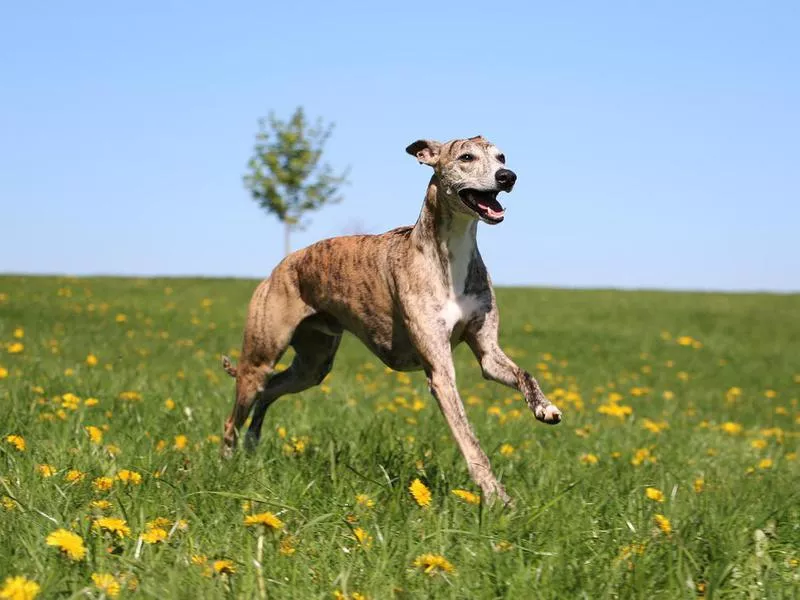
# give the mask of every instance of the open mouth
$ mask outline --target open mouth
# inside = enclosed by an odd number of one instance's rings
[[[505,208],[497,201],[498,190],[479,190],[466,188],[459,191],[458,194],[463,203],[480,217],[484,221],[491,224],[496,224],[501,222],[504,218]]]

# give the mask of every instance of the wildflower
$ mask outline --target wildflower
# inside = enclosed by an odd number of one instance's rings
[[[763,439],[756,439],[751,442],[751,446],[756,449],[764,449],[767,445],[767,441]]]
[[[116,478],[123,483],[127,485],[140,485],[142,480],[142,476],[138,472],[124,469],[117,472]]]
[[[176,406],[175,402],[171,398],[167,398],[164,403],[165,408],[168,410],[173,410]]]
[[[6,511],[10,511],[15,509],[17,505],[16,501],[9,497],[4,495],[0,500],[0,503]]]
[[[771,469],[773,465],[773,460],[769,458],[764,458],[766,459],[763,459],[759,462],[758,467],[763,470]]]
[[[409,490],[412,496],[418,505],[422,507],[426,507],[430,505],[431,499],[431,493],[428,487],[418,478],[410,483]]]
[[[26,443],[24,438],[22,436],[14,434],[6,436],[6,441],[13,446],[20,452],[25,451],[26,447]]]
[[[595,465],[599,463],[599,458],[595,454],[589,453],[585,453],[580,456],[580,462],[587,465]]]
[[[19,342],[15,342],[7,345],[7,350],[9,354],[18,354],[24,352],[24,344]]]
[[[258,514],[246,516],[244,520],[245,526],[252,526],[263,525],[265,529],[271,529],[275,531],[281,530],[285,524],[271,512],[266,512]]]
[[[726,422],[721,425],[720,428],[723,431],[731,435],[737,435],[741,433],[743,429],[742,425],[732,422]]]
[[[631,460],[631,464],[635,466],[639,466],[645,463],[653,464],[657,462],[656,457],[651,454],[650,449],[646,448],[641,448],[636,451],[634,456]]]
[[[169,526],[171,523],[169,519],[162,517],[158,517],[153,520],[146,523],[146,529],[163,528]]]
[[[765,391],[764,392],[764,396],[769,399],[773,399],[777,397],[778,393],[775,390],[769,389]]]
[[[91,578],[98,590],[99,590],[107,595],[111,598],[116,598],[120,592],[120,584],[113,575],[105,573],[92,573]]]
[[[142,400],[142,397],[140,393],[135,391],[124,391],[119,394],[119,399],[133,402]]]
[[[150,528],[150,529],[141,535],[141,539],[146,543],[151,544],[155,544],[163,541],[167,539],[168,533],[165,529],[158,527]]]
[[[644,428],[654,433],[659,434],[662,430],[668,429],[668,425],[667,421],[655,422],[649,419],[645,418],[642,424]]]
[[[477,505],[480,504],[481,499],[479,495],[466,490],[459,489],[455,489],[450,492],[460,499],[469,504]]]
[[[120,313],[116,315],[115,320],[118,323],[125,323],[127,320],[127,316],[124,314]]]
[[[77,482],[83,480],[85,477],[85,473],[75,469],[71,469],[64,475],[64,479],[68,482],[72,483],[73,482]]]
[[[94,479],[93,482],[93,487],[98,491],[106,491],[110,490],[113,486],[113,480],[109,477],[102,476]]]
[[[375,503],[368,495],[364,494],[358,494],[356,497],[356,503],[360,506],[367,508],[373,508]]]
[[[282,538],[280,542],[279,549],[280,554],[287,556],[293,555],[296,551],[295,545],[295,540],[293,536],[289,536],[287,535]]]
[[[226,559],[221,559],[213,562],[212,567],[214,572],[218,574],[233,575],[236,571],[236,567],[232,560]]]
[[[93,354],[88,354],[85,360],[87,366],[92,367],[96,366],[99,362],[97,357]]]
[[[502,540],[493,545],[493,549],[496,553],[509,551],[514,548],[513,544],[506,540]]]
[[[12,600],[33,600],[38,594],[40,590],[40,586],[34,581],[26,579],[24,576],[7,577],[4,584],[0,591],[0,598]]]
[[[669,390],[665,390],[662,395],[663,400],[670,400],[674,399],[675,395],[674,392],[673,392]]]
[[[43,478],[47,478],[52,477],[56,473],[56,469],[54,466],[47,464],[39,464],[36,468],[39,473]]]
[[[451,573],[455,570],[452,564],[447,559],[440,555],[430,554],[423,554],[414,559],[413,566],[420,569],[426,574],[433,576],[439,573]]]
[[[515,450],[513,446],[507,443],[506,443],[502,445],[501,446],[499,450],[502,455],[506,456],[510,456],[514,454]]]
[[[0,379],[4,379],[8,377],[9,373],[7,369],[3,367],[0,367]]]
[[[101,510],[106,510],[111,509],[112,505],[110,501],[102,499],[104,500],[95,500],[90,503],[90,507],[94,509]]]
[[[101,429],[92,425],[84,427],[89,436],[92,443],[98,445],[102,444],[103,437],[103,433]]]
[[[664,495],[659,489],[651,487],[647,487],[645,491],[647,498],[654,501],[659,502],[664,502]]]
[[[181,434],[174,437],[174,449],[180,451],[186,448],[188,444],[188,440],[187,436]]]
[[[678,380],[679,379],[684,382],[688,381],[690,377],[688,373],[684,371],[681,371],[677,373]]]
[[[353,534],[356,539],[360,545],[365,548],[369,548],[371,546],[373,539],[371,535],[367,531],[360,527],[358,527],[353,530]]]
[[[76,561],[82,560],[85,556],[86,552],[82,538],[78,535],[70,531],[63,529],[59,529],[52,532],[46,537],[46,545],[56,547],[70,559]]]
[[[21,327],[17,327],[13,332],[13,337],[17,339],[21,339],[24,338],[25,332],[24,334],[24,329]]]
[[[107,517],[103,517],[94,521],[93,528],[99,530],[106,531],[121,538],[123,538],[130,534],[130,528],[124,519]]]
[[[701,493],[704,489],[704,480],[701,478],[696,478],[693,483],[693,485],[695,493]]]
[[[87,398],[84,402],[84,406],[91,407],[96,406],[99,402],[99,400],[95,398]]]
[[[598,407],[598,413],[604,414],[622,419],[631,414],[632,414],[633,410],[631,406],[617,404],[616,402],[610,401],[609,402]]]
[[[659,530],[666,535],[670,535],[672,531],[672,527],[670,522],[668,518],[661,514],[657,514],[654,516],[654,520]]]
[[[121,453],[121,449],[115,444],[107,444],[104,448],[107,453],[112,457],[116,456]]]

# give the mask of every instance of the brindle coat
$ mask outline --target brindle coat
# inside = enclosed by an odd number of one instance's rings
[[[484,377],[521,391],[537,420],[552,424],[560,422],[561,412],[548,401],[534,378],[508,358],[498,345],[498,313],[491,281],[476,244],[477,221],[496,223],[503,219],[502,207],[485,199],[495,197],[498,191],[510,191],[517,176],[504,168],[504,158],[496,147],[480,136],[443,143],[421,140],[409,146],[406,151],[434,169],[417,223],[412,227],[401,227],[380,235],[356,235],[323,240],[286,257],[256,289],[250,303],[239,367],[233,367],[225,356],[222,363],[228,373],[236,377],[236,399],[224,429],[223,455],[231,456],[240,430],[255,403],[255,410],[244,442],[251,449],[257,444],[266,410],[281,395],[296,393],[320,383],[330,370],[344,330],[352,332],[390,368],[403,371],[423,369],[473,478],[489,501],[496,495],[506,503],[510,499],[493,474],[488,460],[471,428],[457,389],[451,348],[465,340],[480,363]],[[275,365],[290,344],[296,351],[295,357],[289,369],[274,374]]]

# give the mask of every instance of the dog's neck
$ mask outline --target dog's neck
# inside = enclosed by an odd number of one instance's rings
[[[470,263],[477,252],[476,234],[477,230],[477,220],[452,209],[445,190],[440,187],[438,178],[435,174],[429,182],[423,206],[418,219],[412,230],[412,241],[417,248],[433,259],[434,268],[440,275],[445,286],[451,288],[455,295],[461,295],[464,291]]]

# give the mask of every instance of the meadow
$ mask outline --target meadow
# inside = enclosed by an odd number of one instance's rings
[[[800,296],[527,289],[498,289],[502,344],[510,356],[533,373],[564,414],[563,424],[552,428],[536,422],[517,393],[485,380],[465,345],[455,351],[459,388],[477,435],[515,504],[511,507],[482,503],[421,373],[398,373],[388,370],[353,338],[345,338],[331,374],[321,386],[280,400],[269,410],[258,451],[223,462],[218,455],[222,422],[231,409],[234,383],[220,368],[220,354],[237,357],[247,304],[257,282],[241,280],[70,278],[1,276],[0,287],[0,598],[332,598],[795,598],[800,596],[800,476],[797,449],[800,426]]]

